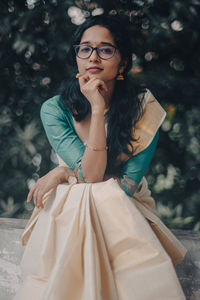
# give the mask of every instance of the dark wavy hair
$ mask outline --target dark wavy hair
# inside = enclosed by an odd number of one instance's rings
[[[134,139],[132,133],[132,129],[142,114],[142,100],[137,96],[140,94],[144,95],[145,89],[140,86],[133,80],[129,80],[128,73],[132,66],[132,56],[133,50],[131,44],[131,38],[129,32],[129,24],[118,16],[102,15],[90,17],[81,25],[80,25],[74,34],[70,51],[73,62],[77,70],[75,53],[72,45],[79,44],[85,30],[95,25],[99,25],[108,29],[112,35],[121,55],[122,61],[126,59],[127,63],[126,67],[123,73],[124,79],[123,81],[116,81],[111,103],[110,108],[107,114],[107,120],[108,124],[107,131],[108,159],[107,168],[107,172],[111,173],[121,169],[117,156],[122,152],[131,157],[134,151],[133,147],[131,146],[132,151],[128,147]],[[64,103],[70,110],[75,120],[79,122],[87,116],[91,109],[89,101],[85,97],[80,90],[79,82],[75,77],[73,78],[62,85],[61,92],[61,98]]]

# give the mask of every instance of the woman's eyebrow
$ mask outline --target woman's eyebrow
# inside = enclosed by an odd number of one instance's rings
[[[105,45],[114,46],[112,43],[101,41],[103,42],[98,43],[101,45]],[[89,41],[84,41],[80,43],[80,45],[83,44],[91,44],[91,42]]]

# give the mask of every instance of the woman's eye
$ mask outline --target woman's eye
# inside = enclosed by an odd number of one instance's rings
[[[111,54],[113,52],[113,48],[109,47],[103,47],[99,48],[100,52],[106,54]]]
[[[79,52],[85,52],[83,53],[87,52],[86,53],[89,52],[90,52],[90,47],[88,47],[84,46],[86,47],[81,47],[79,48]]]

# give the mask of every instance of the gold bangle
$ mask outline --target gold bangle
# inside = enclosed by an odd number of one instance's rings
[[[103,147],[98,147],[100,148],[96,147],[93,147],[87,144],[87,142],[84,143],[85,147],[89,148],[90,150],[97,151],[103,151],[108,149],[108,147],[107,146]]]

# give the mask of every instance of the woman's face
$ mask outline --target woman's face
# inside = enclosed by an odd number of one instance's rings
[[[103,80],[106,83],[113,83],[120,69],[124,70],[124,67],[122,63],[120,53],[117,49],[114,56],[106,60],[100,58],[97,54],[96,50],[94,50],[89,58],[83,59],[76,57],[77,64],[80,75],[87,74],[90,76],[94,76],[99,79]],[[97,25],[95,25],[85,30],[82,36],[80,43],[81,44],[94,47],[105,46],[105,43],[108,43],[114,46],[116,46],[113,38],[110,32],[107,28]]]

